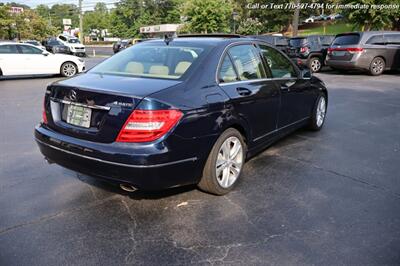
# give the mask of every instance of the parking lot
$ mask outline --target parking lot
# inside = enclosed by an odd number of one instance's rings
[[[38,149],[33,136],[33,127],[40,121],[45,86],[60,77],[0,80],[0,265],[157,265],[166,264],[301,265],[305,264],[326,265],[334,264],[363,265],[399,264],[400,258],[400,74],[386,74],[376,77],[359,74],[340,74],[328,71],[317,75],[326,82],[329,92],[329,103],[326,123],[321,132],[298,131],[277,143],[248,162],[238,186],[228,195],[219,197],[203,193],[194,187],[189,187],[154,193],[135,192],[130,194],[110,185],[45,162]],[[104,59],[88,58],[86,63],[89,68]]]

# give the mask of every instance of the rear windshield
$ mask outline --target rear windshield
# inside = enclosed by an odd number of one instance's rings
[[[359,42],[360,36],[357,34],[348,34],[346,35],[338,35],[333,42],[333,45],[351,45],[358,44]]]
[[[306,43],[306,39],[304,38],[293,38],[289,40],[289,45],[293,47],[299,47]]]
[[[161,44],[154,44],[140,43],[142,44],[135,45],[115,55],[93,68],[89,72],[94,73],[129,76],[156,78],[171,79],[178,79],[190,69],[205,53],[206,47],[197,47],[183,46]]]

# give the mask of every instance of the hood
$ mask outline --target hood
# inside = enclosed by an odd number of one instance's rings
[[[110,93],[121,95],[135,96],[141,98],[143,98],[149,95],[171,87],[181,83],[182,81],[159,79],[147,78],[129,77],[104,74],[90,73],[90,72],[57,82],[55,85],[74,87],[88,89],[99,92]]]

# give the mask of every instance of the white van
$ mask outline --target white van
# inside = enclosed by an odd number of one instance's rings
[[[69,47],[71,52],[73,55],[82,56],[86,56],[85,47],[84,45],[80,43],[79,39],[73,36],[62,34],[61,34],[56,38],[61,41],[64,45]]]

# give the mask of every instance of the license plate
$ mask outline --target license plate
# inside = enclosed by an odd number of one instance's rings
[[[333,51],[332,55],[333,54],[335,56],[344,56],[345,55],[345,51]]]
[[[67,123],[78,126],[86,128],[89,128],[90,126],[91,114],[92,110],[90,108],[86,108],[81,106],[72,105],[68,105],[67,108],[67,120],[66,118]]]

